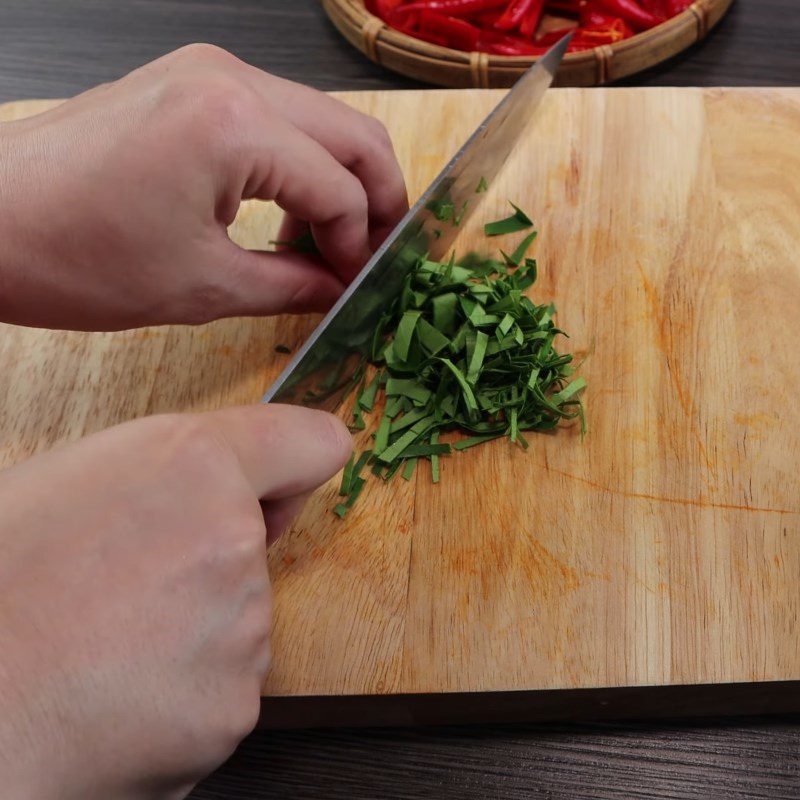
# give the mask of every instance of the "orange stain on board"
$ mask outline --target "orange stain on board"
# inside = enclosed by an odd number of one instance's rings
[[[686,388],[681,369],[673,354],[672,344],[671,321],[663,312],[661,294],[647,276],[641,264],[637,260],[636,267],[639,272],[641,283],[645,296],[651,309],[651,313],[657,323],[657,345],[666,362],[668,373],[679,404],[689,422],[691,432],[696,442],[700,454],[707,468],[716,476],[716,468],[703,441],[698,428],[694,404]]]
[[[747,414],[737,413],[733,415],[734,424],[751,427],[775,427],[779,421],[774,417],[762,412]]]
[[[536,464],[537,467],[544,470],[584,484],[604,493],[627,498],[702,508],[741,511],[757,513],[769,513],[781,515],[800,515],[800,509],[788,509],[765,507],[761,507],[739,504],[715,502],[702,497],[696,498],[680,498],[614,489],[603,484],[565,471],[557,470],[543,464]]]
[[[576,589],[580,586],[580,574],[575,568],[561,560],[547,548],[536,538],[530,537],[526,540],[530,547],[531,556],[528,560],[531,568],[531,576],[534,580],[538,579],[547,583],[550,588],[556,588],[560,591],[568,591]],[[554,582],[558,586],[553,586]]]

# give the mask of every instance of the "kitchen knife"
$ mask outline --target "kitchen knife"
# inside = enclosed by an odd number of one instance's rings
[[[465,221],[475,209],[483,195],[476,190],[482,180],[490,184],[504,164],[553,78],[571,39],[567,34],[529,69],[481,124],[409,211],[349,286],[265,395],[263,401],[296,404],[333,411],[352,387],[358,366],[370,345],[379,319],[395,300],[406,277],[420,256],[429,253],[430,258],[439,259],[449,250]],[[448,215],[441,212],[449,208],[449,219],[438,219]]]

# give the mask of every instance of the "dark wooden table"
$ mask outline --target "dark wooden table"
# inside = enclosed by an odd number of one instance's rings
[[[654,723],[351,731],[264,732],[249,737],[229,763],[195,790],[193,800],[283,798],[481,800],[524,798],[547,800],[723,799],[797,800],[800,796],[800,717],[664,724]],[[0,0],[0,101],[32,97],[63,97],[117,76],[169,50],[193,41],[209,41],[225,47],[261,68],[326,89],[363,89],[416,86],[370,63],[340,39],[313,0]],[[636,85],[795,85],[800,83],[800,11],[797,0],[740,0],[709,41],[666,64],[628,81]]]

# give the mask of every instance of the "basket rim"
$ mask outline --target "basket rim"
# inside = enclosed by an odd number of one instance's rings
[[[348,9],[356,15],[360,24],[371,24],[379,30],[381,40],[421,56],[437,56],[442,59],[466,63],[476,55],[486,55],[490,65],[512,67],[529,66],[537,62],[540,56],[506,56],[454,49],[424,41],[400,32],[366,9],[365,0],[327,0],[333,5]],[[637,33],[633,36],[611,44],[599,45],[591,49],[576,53],[567,53],[564,57],[564,64],[576,65],[595,61],[598,49],[609,49],[615,54],[637,49],[673,30],[676,34],[688,26],[695,27],[704,21],[710,9],[718,5],[731,5],[733,0],[696,0],[685,11],[648,30]]]

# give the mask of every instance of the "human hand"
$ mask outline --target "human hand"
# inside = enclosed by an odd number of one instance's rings
[[[198,415],[152,417],[109,429],[0,473],[0,766],[4,799],[129,800],[182,796],[201,777],[222,762],[257,720],[261,684],[269,661],[270,596],[265,549],[300,508],[307,494],[340,469],[352,449],[345,426],[327,414],[288,406],[254,406]]]
[[[327,310],[407,209],[406,189],[387,134],[380,123],[317,91],[268,75],[209,45],[191,45],[152,62],[116,82],[93,89],[40,116],[0,126],[0,320],[34,326],[88,330],[111,330],[161,323],[199,323],[226,316]],[[225,229],[233,221],[242,198],[273,200],[288,213],[282,237],[294,235],[303,223],[309,223],[322,258],[286,252],[269,254],[244,250],[231,242]]]

